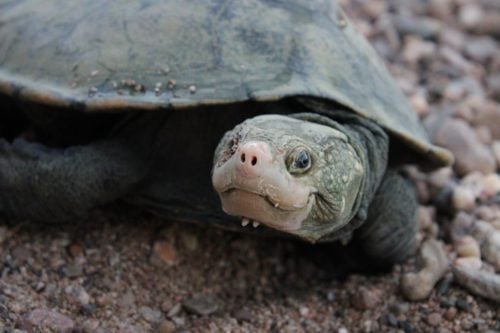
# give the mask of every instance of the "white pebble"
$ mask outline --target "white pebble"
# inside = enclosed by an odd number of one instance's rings
[[[452,200],[454,208],[458,211],[464,210],[467,211],[471,210],[475,207],[475,203],[476,197],[471,189],[467,188],[464,186],[457,186],[453,192]]]
[[[430,185],[436,188],[442,188],[452,181],[453,173],[453,169],[450,167],[443,167],[429,174],[428,181]]]
[[[482,262],[480,258],[474,257],[460,257],[462,258],[457,258],[454,263],[455,267],[456,266],[464,267],[476,270],[480,269],[482,266]]]
[[[499,192],[500,192],[500,176],[495,173],[485,175],[482,179],[483,194],[488,197],[491,197],[495,195]]]
[[[479,270],[459,265],[455,265],[452,270],[456,281],[461,285],[470,291],[475,294],[500,303],[500,275],[489,272],[483,270]]]
[[[486,240],[482,247],[483,251],[483,255],[486,261],[487,261],[494,266],[495,270],[500,271],[500,231],[495,230]]]
[[[423,93],[417,93],[410,97],[410,102],[413,109],[420,117],[422,117],[428,114],[429,110],[429,106],[426,98]]]
[[[497,169],[500,165],[500,140],[496,140],[496,142],[495,140],[491,146],[495,157],[495,158],[497,166]]]
[[[449,264],[446,254],[443,248],[443,243],[434,239],[429,239],[423,243],[420,249],[419,255],[422,265],[421,269],[415,273],[407,273],[402,276],[401,281],[401,290],[406,299],[414,301],[426,299],[430,294],[436,283],[445,273],[448,268]]]
[[[480,247],[477,241],[471,236],[468,235],[463,237],[456,240],[454,245],[457,253],[460,257],[471,257],[480,258],[481,256]]]
[[[420,230],[425,230],[429,228],[433,222],[435,214],[435,207],[431,206],[419,206],[417,211],[419,223]]]
[[[477,240],[480,245],[481,251],[484,259],[495,267],[495,269],[500,271],[500,231],[496,229],[492,224],[484,221],[477,221],[474,226],[472,232],[472,236]]]

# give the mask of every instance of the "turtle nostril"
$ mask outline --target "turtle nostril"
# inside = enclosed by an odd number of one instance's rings
[[[252,166],[255,166],[257,163],[257,157],[255,156],[253,156],[251,162]]]
[[[243,162],[244,163],[246,159],[245,153],[244,153],[242,154],[241,155],[241,162]]]

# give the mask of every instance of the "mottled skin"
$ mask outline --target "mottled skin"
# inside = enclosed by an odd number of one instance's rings
[[[274,229],[285,235],[294,235],[312,242],[321,242],[339,239],[347,242],[355,229],[362,249],[370,249],[366,256],[372,255],[385,265],[404,258],[411,246],[415,230],[415,201],[412,188],[407,185],[386,185],[385,200],[377,201],[378,208],[373,208],[372,202],[386,171],[389,138],[385,132],[373,122],[343,111],[336,111],[337,120],[311,113],[300,113],[287,116],[262,116],[245,120],[248,115],[275,113],[282,114],[297,111],[307,111],[307,107],[293,100],[285,100],[276,104],[247,103],[221,107],[214,113],[212,108],[197,109],[180,112],[156,113],[144,112],[117,114],[108,133],[91,139],[83,138],[78,144],[73,137],[68,146],[67,139],[51,131],[58,121],[55,113],[51,124],[37,122],[32,112],[26,112],[39,136],[45,138],[45,144],[16,139],[12,143],[0,139],[0,213],[10,218],[26,218],[42,221],[65,221],[82,217],[95,207],[120,199],[166,217],[202,223],[214,223],[233,230],[248,231],[236,220],[221,211],[219,199],[210,182],[212,161],[217,165],[229,141],[238,133],[241,145],[248,139],[265,141],[275,149],[280,149],[283,158],[277,168],[291,179],[300,179],[296,190],[307,185],[314,190],[312,203],[298,229],[288,230],[281,225],[287,222],[288,216],[280,220],[273,214],[284,209],[267,203],[265,209],[255,213],[261,216],[271,216],[268,220],[262,217],[260,222],[272,228],[261,226],[253,231],[266,233]],[[309,148],[313,160],[306,173],[291,174],[287,159],[298,145]],[[412,200],[391,200],[391,194],[405,192]],[[390,173],[387,183],[400,176]],[[283,202],[278,192],[273,198],[276,202]],[[363,233],[363,223],[373,231]],[[72,124],[77,129],[86,122]],[[102,122],[106,125],[111,121],[103,117]],[[288,190],[286,182],[283,189],[285,194]],[[100,122],[94,117],[92,125]],[[392,239],[386,235],[398,235]],[[247,189],[254,185],[247,183]],[[265,182],[273,178],[260,180]]]

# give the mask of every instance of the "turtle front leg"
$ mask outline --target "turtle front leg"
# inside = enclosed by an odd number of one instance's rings
[[[394,263],[400,262],[405,259],[413,248],[415,243],[415,236],[417,229],[417,218],[416,214],[418,206],[414,187],[411,183],[396,171],[389,170],[385,175],[379,188],[369,208],[367,221],[355,232],[354,241],[356,246],[361,249],[362,255],[362,264],[378,269],[390,268]]]
[[[128,192],[146,175],[148,167],[146,162],[117,141],[107,141],[61,149],[50,148],[41,144],[29,142],[22,139],[17,139],[12,143],[0,138],[0,214],[15,219],[22,219],[26,218],[39,221],[61,221],[83,216],[92,208],[104,204],[122,196]]]

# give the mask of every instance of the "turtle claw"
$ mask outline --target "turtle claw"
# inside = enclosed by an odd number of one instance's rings
[[[255,221],[253,221],[252,224],[254,228],[256,228],[261,224],[259,222]]]

